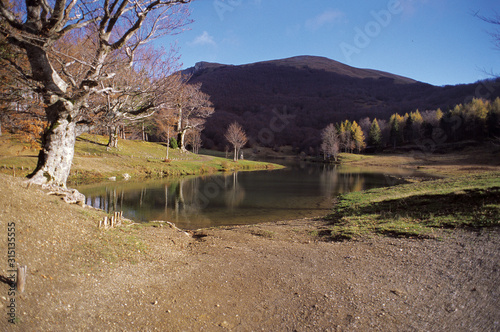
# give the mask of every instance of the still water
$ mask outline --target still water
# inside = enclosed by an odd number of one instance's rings
[[[205,227],[254,223],[323,216],[327,215],[331,210],[335,196],[340,193],[363,190],[378,187],[389,186],[402,182],[392,175],[410,175],[399,170],[387,170],[383,173],[366,170],[352,169],[319,164],[302,163],[281,170],[245,172],[198,177],[191,177],[141,182],[114,182],[102,184],[82,186],[78,188],[85,195],[87,204],[109,212],[122,211],[125,217],[140,222],[158,220],[170,221],[183,229],[195,229]]]

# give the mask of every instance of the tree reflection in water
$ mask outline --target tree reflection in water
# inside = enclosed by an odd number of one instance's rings
[[[387,175],[401,170],[389,170],[384,173],[362,170],[347,169],[330,165],[318,165],[302,164],[275,171],[241,172],[219,175],[196,177],[190,177],[142,182],[117,182],[95,185],[82,186],[78,189],[86,195],[86,204],[110,212],[122,211],[125,217],[138,221],[167,220],[175,223],[179,227],[186,229],[236,224],[253,223],[327,215],[331,209],[335,196],[341,193],[397,184],[401,182]]]

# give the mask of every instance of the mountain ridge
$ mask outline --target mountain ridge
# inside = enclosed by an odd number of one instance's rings
[[[270,64],[294,67],[298,68],[307,66],[312,69],[324,70],[348,76],[360,78],[374,78],[385,77],[398,79],[404,83],[415,83],[419,81],[399,75],[374,69],[353,67],[335,60],[320,56],[302,55],[290,57],[281,59],[259,61],[257,62],[238,65],[216,63],[214,62],[201,61],[196,63],[194,66],[181,71],[185,74],[193,74],[205,69],[212,69],[222,67],[247,67],[262,64]]]
[[[307,66],[313,69],[325,70],[328,71],[343,75],[360,78],[372,78],[387,77],[401,80],[401,83],[415,83],[418,81],[406,77],[374,69],[353,67],[335,60],[319,56],[301,55],[303,56],[297,56],[281,59],[257,62],[256,64],[261,63],[273,63],[278,65],[299,66]]]
[[[224,133],[231,122],[239,122],[244,128],[254,145],[277,147],[284,145],[291,145],[299,151],[315,149],[319,146],[320,130],[329,124],[345,120],[358,121],[365,117],[383,119],[387,119],[394,113],[404,114],[411,111],[442,108],[446,110],[477,96],[478,83],[439,87],[399,75],[373,69],[360,69],[323,57],[303,55],[284,59],[272,60],[240,65],[230,65],[206,62],[201,62],[181,72],[190,75],[189,83],[201,83],[201,89],[210,96],[215,108],[215,114],[207,120],[202,136],[205,148],[224,149],[225,144]],[[272,127],[276,120],[284,116],[287,120],[283,125]],[[490,97],[494,98],[500,95],[500,91],[497,87]],[[267,136],[263,137],[263,132],[267,132]]]

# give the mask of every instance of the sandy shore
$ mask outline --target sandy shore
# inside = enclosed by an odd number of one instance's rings
[[[126,226],[107,231],[99,230],[96,226],[102,212],[63,203],[58,197],[49,196],[38,188],[26,189],[21,179],[0,174],[0,220],[3,230],[0,245],[3,261],[0,274],[8,278],[7,253],[7,224],[15,223],[15,262],[29,266],[25,293],[9,296],[9,284],[0,282],[0,309],[5,313],[0,321],[0,331],[201,331],[289,331],[428,330],[481,331],[498,329],[500,325],[500,232],[498,227],[473,231],[462,230],[442,231],[441,240],[398,239],[376,236],[358,241],[342,242],[324,242],[320,234],[329,225],[323,220],[298,220],[257,225],[203,230],[188,235],[166,224],[146,227]],[[9,324],[7,315],[12,298],[15,302],[16,324]]]

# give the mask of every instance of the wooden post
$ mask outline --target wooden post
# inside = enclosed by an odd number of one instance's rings
[[[123,211],[117,212],[119,211],[115,211],[111,217],[106,216],[102,219],[104,220],[99,220],[98,224],[98,228],[106,228],[104,229],[112,228],[118,226],[122,224],[123,212]]]
[[[18,266],[17,271],[17,281],[16,285],[17,289],[20,293],[23,293],[25,288],[26,278],[26,276],[27,266],[25,265],[21,266]]]

